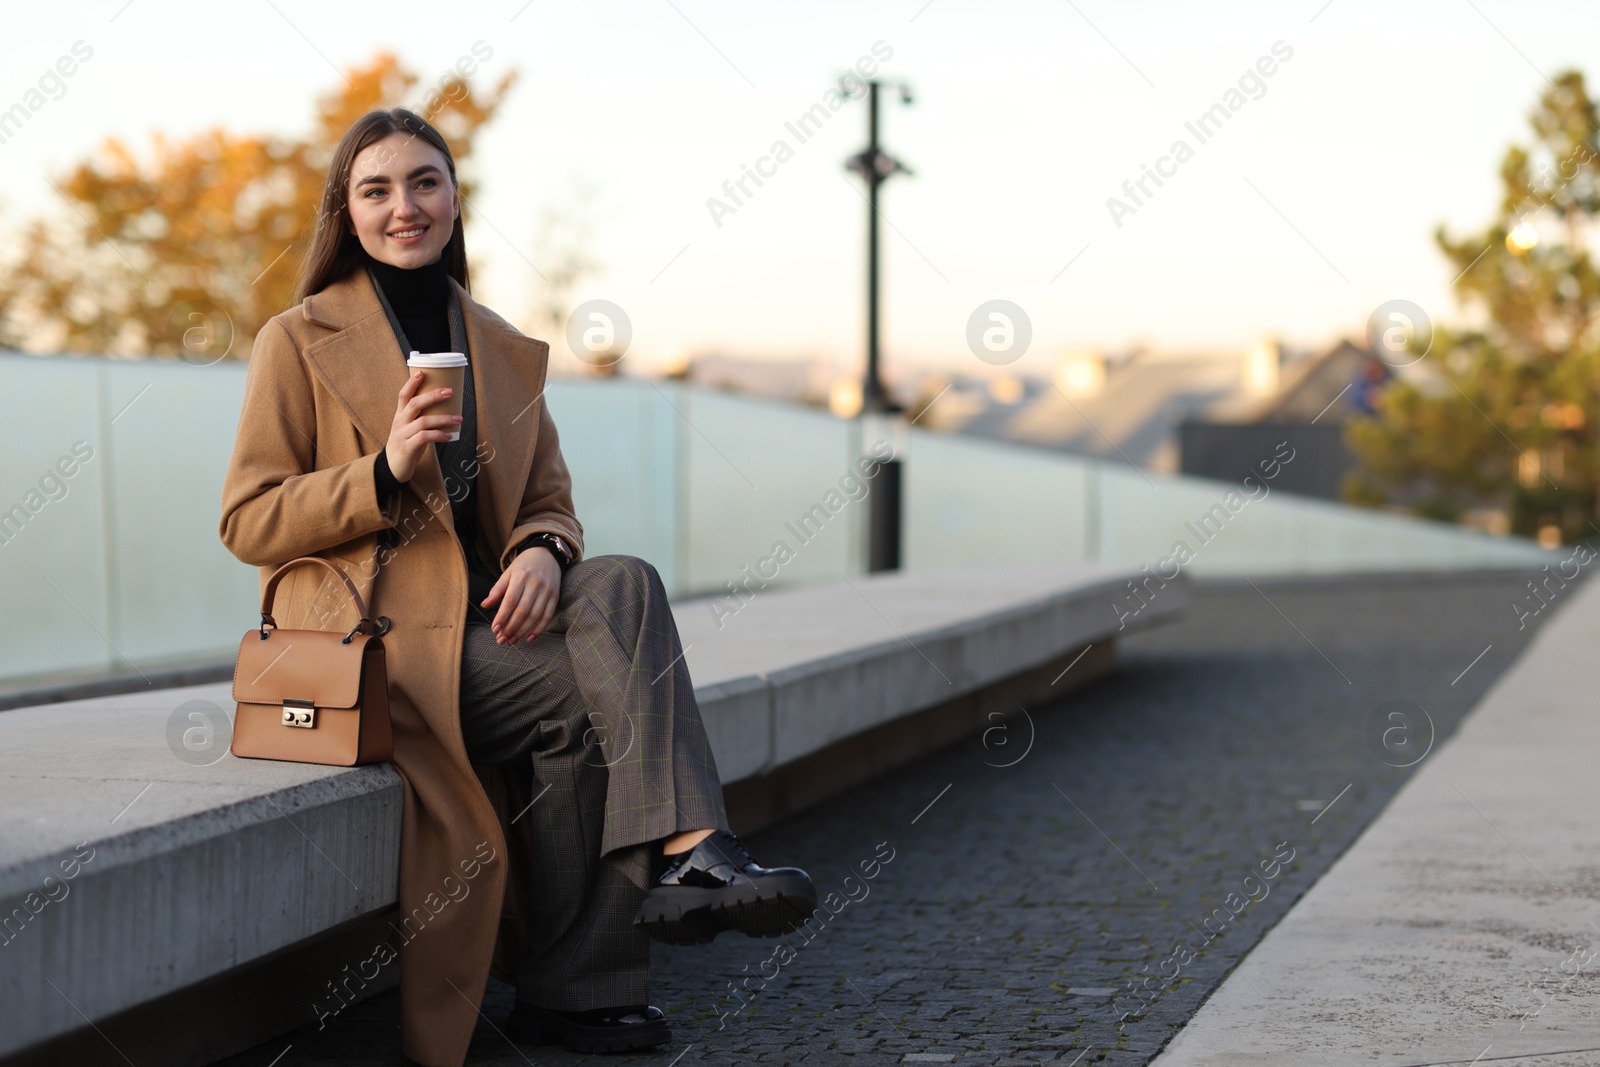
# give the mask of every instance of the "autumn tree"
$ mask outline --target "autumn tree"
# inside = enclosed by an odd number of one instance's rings
[[[1457,521],[1473,507],[1503,511],[1515,533],[1569,541],[1600,533],[1600,282],[1587,245],[1600,207],[1596,112],[1580,72],[1558,75],[1530,114],[1532,144],[1510,146],[1499,169],[1503,193],[1496,217],[1484,231],[1453,240],[1442,225],[1435,230],[1436,242],[1450,262],[1458,302],[1476,314],[1481,327],[1446,329],[1434,324],[1431,348],[1415,337],[1406,358],[1423,357],[1382,392],[1374,418],[1352,422],[1346,436],[1360,464],[1346,483],[1346,498],[1363,503],[1400,502],[1427,516]]]
[[[355,119],[375,107],[406,106],[428,118],[449,140],[461,174],[465,219],[474,189],[469,164],[476,134],[494,115],[518,75],[510,69],[484,94],[454,71],[426,87],[390,53],[381,53],[319,100],[309,136],[242,135],[215,128],[182,140],[154,134],[145,160],[120,139],[108,139],[94,155],[50,182],[71,210],[31,221],[0,271],[0,341],[12,347],[49,352],[175,355],[197,362],[246,358],[255,333],[266,319],[290,306],[300,259],[313,233],[324,176],[336,142]]]

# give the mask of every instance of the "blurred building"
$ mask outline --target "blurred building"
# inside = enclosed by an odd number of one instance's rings
[[[817,358],[760,359],[712,352],[692,355],[680,375],[695,384],[742,394],[785,399],[816,406],[826,406],[838,376],[831,362]]]
[[[1339,480],[1353,462],[1342,442],[1342,424],[1353,415],[1370,411],[1376,390],[1387,378],[1387,368],[1368,351],[1346,341],[1325,352],[1292,350],[1265,338],[1241,351],[1217,353],[1157,353],[1140,350],[1112,353],[1077,348],[1062,354],[1050,379],[1004,373],[925,373],[906,404],[921,426],[1038,445],[1093,457],[1126,461],[1145,469],[1236,481],[1286,438],[1296,450],[1295,477],[1280,484],[1289,491],[1336,500]]]
[[[1355,458],[1344,441],[1343,426],[1351,418],[1372,413],[1377,393],[1393,372],[1369,350],[1344,340],[1326,353],[1298,364],[1275,396],[1214,411],[1205,419],[1186,420],[1179,428],[1180,473],[1236,482],[1285,441],[1293,449],[1294,461],[1284,466],[1274,487],[1289,492],[1338,501],[1343,478],[1355,465]]]
[[[1176,474],[1180,466],[1176,428],[1186,420],[1200,419],[1278,394],[1282,357],[1277,346],[1255,346],[1243,353],[1159,353],[1137,350],[1109,354],[1085,349],[1067,351],[1056,364],[1051,379],[1004,374],[928,374],[917,385],[912,411],[923,410],[918,425],[1044,446],[1098,458],[1121,459],[1150,470]]]

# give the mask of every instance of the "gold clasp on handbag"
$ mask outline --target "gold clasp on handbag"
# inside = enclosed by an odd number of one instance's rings
[[[289,727],[310,728],[314,726],[315,707],[312,701],[295,699],[284,699],[282,714],[282,725]]]

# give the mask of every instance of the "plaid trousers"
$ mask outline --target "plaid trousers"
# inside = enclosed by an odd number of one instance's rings
[[[532,759],[534,803],[517,818],[531,835],[530,919],[517,984],[517,999],[564,1011],[648,1003],[650,939],[633,927],[633,919],[658,866],[661,839],[696,828],[728,828],[722,790],[662,582],[649,562],[613,554],[582,560],[565,571],[557,611],[548,629],[532,642],[498,646],[489,624],[495,612],[470,604],[463,650],[460,703],[464,743],[474,764]]]

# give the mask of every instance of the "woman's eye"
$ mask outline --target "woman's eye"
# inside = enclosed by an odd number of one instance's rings
[[[418,182],[418,187],[434,188],[437,184],[436,179],[430,178],[424,178]]]

